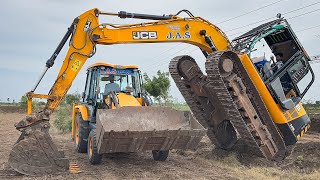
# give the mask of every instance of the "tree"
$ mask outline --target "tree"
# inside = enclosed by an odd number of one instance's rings
[[[81,99],[81,95],[77,93],[73,93],[75,94],[66,94],[64,98],[65,103],[71,105],[74,103],[79,103]]]
[[[157,73],[157,75],[152,77],[152,79],[150,79],[146,72],[143,76],[144,78],[145,83],[144,86],[146,91],[152,96],[153,96],[158,103],[161,104],[161,98],[164,102],[168,102],[169,98],[169,92],[170,84],[169,73],[167,72],[161,72],[160,69]]]
[[[21,98],[20,102],[20,106],[24,108],[28,107],[27,106],[28,99],[26,95],[23,95]]]

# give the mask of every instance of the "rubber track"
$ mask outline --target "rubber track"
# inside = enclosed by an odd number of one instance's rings
[[[237,131],[245,142],[248,147],[249,147],[250,151],[259,156],[264,156],[257,143],[255,139],[252,135],[249,128],[247,127],[246,123],[242,117],[230,94],[225,85],[224,81],[221,76],[218,65],[221,56],[224,52],[219,51],[213,53],[209,55],[205,64],[207,76],[208,85],[208,91],[213,94],[217,94],[220,101],[221,101],[222,105],[226,112],[226,119],[230,120]]]
[[[271,158],[276,160],[281,159],[285,157],[286,148],[282,138],[275,125],[259,93],[255,87],[248,74],[237,55],[233,54],[231,51],[227,52],[215,52],[210,55],[207,59],[206,66],[206,70],[208,77],[207,81],[212,81],[216,85],[220,85],[220,87],[215,87],[220,89],[221,100],[224,101],[225,106],[229,108],[228,116],[240,135],[244,140],[249,147],[251,151],[260,156],[266,156],[264,155],[259,137],[254,131],[248,127],[246,122],[248,117],[245,112],[241,113],[239,112],[241,104],[233,104],[237,101],[236,94],[232,93],[232,88],[226,88],[226,84],[228,87],[228,77],[222,78],[219,72],[219,68],[218,64],[220,59],[223,54],[228,56],[229,54],[231,57],[228,57],[233,60],[234,64],[234,68],[232,74],[234,76],[233,78],[241,77],[241,81],[246,88],[246,92],[249,99],[260,119],[262,124],[266,125],[267,128],[266,133],[271,135],[272,138],[270,139],[275,146],[276,150],[276,154]],[[252,135],[255,134],[255,137]],[[235,57],[231,56],[235,55]]]
[[[271,135],[273,142],[276,146],[278,150],[276,154],[273,158],[275,160],[280,160],[284,159],[287,153],[287,149],[282,137],[276,126],[274,122],[257,89],[250,78],[247,72],[240,59],[237,60],[239,61],[235,61],[234,65],[234,69],[235,69],[238,76],[242,78],[242,82],[245,86],[248,94],[250,94],[249,98],[251,102],[255,108],[263,124],[267,126],[268,130]]]
[[[208,116],[205,112],[204,107],[202,107],[200,101],[201,101],[192,90],[190,86],[187,86],[188,83],[184,80],[182,78],[179,74],[178,71],[178,64],[179,60],[184,56],[177,56],[171,60],[169,66],[169,70],[170,74],[179,90],[190,108],[193,114],[196,118],[204,127],[208,128],[207,135],[211,141],[214,145],[219,146],[217,139],[215,137],[214,132],[214,128],[209,126],[211,125],[214,123],[207,122]],[[204,74],[200,74],[198,75],[202,75]]]
[[[203,126],[208,127],[209,125],[208,135],[215,145],[219,142],[215,139],[213,122],[210,122],[210,113],[212,110],[208,108],[206,103],[211,103],[214,108],[217,104],[217,99],[219,102],[219,107],[223,109],[225,117],[225,119],[230,120],[232,124],[246,144],[248,149],[247,150],[259,156],[264,156],[273,159],[284,159],[286,150],[283,140],[274,123],[259,93],[250,78],[237,55],[230,51],[218,51],[209,55],[206,62],[206,68],[207,76],[205,82],[202,87],[205,91],[207,95],[207,102],[202,102],[203,98],[198,97],[192,90],[188,82],[179,75],[177,66],[179,62],[184,56],[178,56],[171,61],[169,67],[170,73],[176,84],[195,116]],[[246,96],[254,108],[255,113],[259,116],[260,122],[267,127],[265,134],[269,137],[269,141],[273,144],[275,153],[273,157],[270,157],[269,152],[262,146],[264,144],[255,129],[250,126],[250,120],[244,108],[237,98],[238,95],[233,90],[231,81],[238,79],[246,86],[246,95],[242,94],[240,96]],[[219,65],[222,56],[226,56],[234,62],[233,66],[234,66],[232,73],[228,74],[220,74]],[[196,76],[204,76],[200,70]],[[212,99],[209,97],[217,97],[216,99]]]

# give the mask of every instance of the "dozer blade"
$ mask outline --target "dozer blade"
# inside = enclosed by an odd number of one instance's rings
[[[48,126],[44,126],[47,128],[40,128],[36,129],[33,127],[29,127],[25,130],[23,130],[18,140],[14,146],[9,156],[9,160],[8,161],[11,167],[16,171],[23,174],[33,176],[38,176],[55,173],[67,170],[69,165],[69,161],[65,157],[63,153],[59,151],[53,142],[48,132]],[[41,124],[45,124],[48,122],[42,122],[36,125],[38,128]]]
[[[190,112],[179,111],[166,107],[123,107],[115,110],[109,109],[99,109],[97,112],[97,124],[96,122],[97,142],[98,152],[101,154],[105,153],[124,152],[135,152],[151,150],[191,149],[195,149],[206,132],[206,131],[193,117]]]

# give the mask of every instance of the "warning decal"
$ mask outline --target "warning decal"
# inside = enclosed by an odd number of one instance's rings
[[[79,68],[81,64],[81,62],[80,61],[76,59],[72,65],[71,68],[71,70],[76,72]]]

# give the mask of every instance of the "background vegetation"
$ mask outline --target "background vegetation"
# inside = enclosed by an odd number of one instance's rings
[[[165,104],[169,102],[171,98],[169,95],[170,81],[168,72],[164,72],[158,71],[156,76],[153,76],[151,79],[146,73],[143,75],[144,79],[144,87],[147,93],[151,95],[157,102],[160,105]]]
[[[81,95],[77,93],[73,94],[67,94],[56,112],[56,117],[54,123],[54,125],[55,127],[63,132],[70,132],[72,128],[72,109],[73,103],[80,103],[81,97]]]

